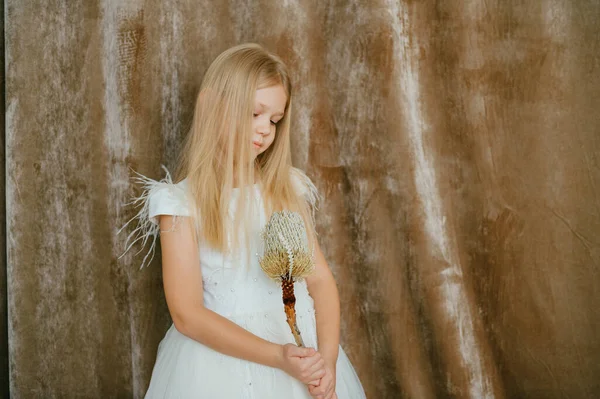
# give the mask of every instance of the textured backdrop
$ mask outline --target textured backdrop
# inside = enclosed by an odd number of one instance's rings
[[[7,275],[1,273],[3,345],[0,351],[0,392],[15,398],[141,398],[147,386],[158,344],[170,322],[162,290],[159,261],[139,272],[139,258],[116,259],[125,246],[116,229],[134,213],[122,205],[134,192],[129,167],[158,179],[162,162],[172,169],[191,116],[194,98],[205,70],[216,55],[232,45],[249,41],[259,42],[281,55],[291,68],[296,93],[293,127],[294,164],[307,170],[325,197],[317,217],[321,243],[338,281],[342,300],[342,341],[370,398],[600,398],[600,131],[600,2],[593,0],[481,1],[331,1],[85,0],[6,0],[4,5],[6,86],[5,163]]]

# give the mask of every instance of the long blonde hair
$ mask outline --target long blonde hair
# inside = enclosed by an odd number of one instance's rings
[[[177,171],[177,180],[187,179],[191,202],[197,228],[197,237],[216,250],[228,251],[239,245],[238,234],[232,234],[233,240],[228,239],[230,225],[237,233],[242,226],[242,237],[247,245],[254,200],[253,183],[259,184],[262,192],[267,216],[276,210],[289,209],[299,212],[304,219],[309,237],[314,237],[314,226],[312,222],[310,205],[298,191],[292,179],[294,172],[291,161],[290,140],[290,120],[292,104],[292,87],[287,68],[281,59],[257,44],[250,43],[236,46],[224,51],[212,62],[205,75],[197,98],[192,125],[185,141]],[[268,149],[252,160],[252,118],[256,90],[281,84],[288,96],[283,118],[277,123],[274,141]],[[232,221],[229,214],[229,205],[234,193],[234,180],[239,190],[235,215]]]

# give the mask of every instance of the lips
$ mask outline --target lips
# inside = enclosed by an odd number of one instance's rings
[[[262,147],[262,143],[255,141],[253,141],[253,144],[258,148]]]

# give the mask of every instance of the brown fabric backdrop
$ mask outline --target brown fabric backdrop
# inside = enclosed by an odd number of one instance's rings
[[[305,168],[325,196],[317,219],[321,243],[339,284],[342,302],[342,342],[355,366],[369,398],[591,398],[600,397],[600,274],[600,3],[594,0],[491,1],[241,1],[110,1],[8,0],[5,7],[6,125],[7,274],[8,314],[1,310],[2,326],[7,325],[10,372],[0,363],[2,390],[15,398],[92,397],[143,397],[159,343],[170,322],[162,291],[159,261],[139,272],[140,258],[116,258],[125,247],[116,229],[134,213],[121,205],[134,193],[129,167],[158,179],[161,162],[172,168],[191,117],[195,95],[208,64],[223,50],[239,42],[258,41],[281,55],[290,66],[296,87],[293,139],[295,165]]]

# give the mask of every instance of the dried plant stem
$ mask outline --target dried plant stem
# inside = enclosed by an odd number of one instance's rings
[[[299,347],[303,347],[305,346],[300,333],[296,320],[296,316],[295,305],[296,299],[294,293],[294,283],[292,278],[287,276],[282,278],[282,293],[284,305],[284,309],[286,316],[286,320],[290,328],[296,342]]]

